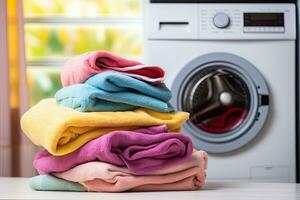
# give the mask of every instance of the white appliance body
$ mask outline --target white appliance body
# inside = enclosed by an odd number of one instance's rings
[[[257,135],[244,144],[237,148],[230,150],[209,153],[208,179],[240,179],[253,181],[288,182],[295,182],[295,100],[295,40],[296,36],[295,5],[291,4],[186,4],[177,4],[151,3],[147,2],[145,6],[145,59],[145,63],[162,66],[167,73],[166,84],[170,88],[180,84],[185,78],[179,80],[180,74],[185,72],[185,67],[194,60],[206,54],[220,52],[236,55],[250,62],[260,73],[264,79],[268,88],[269,103],[266,116],[262,127],[257,131]],[[245,13],[284,13],[284,26],[274,27],[245,26]],[[221,13],[229,17],[230,25],[226,24],[228,19],[220,18],[218,23],[225,27],[217,28],[213,17]],[[200,138],[193,137],[193,144],[200,142],[197,148],[202,148]],[[182,130],[188,135],[192,135],[186,126]],[[210,145],[212,152],[214,146]],[[179,106],[173,105],[179,110]]]

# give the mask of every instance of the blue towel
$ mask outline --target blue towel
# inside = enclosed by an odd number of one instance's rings
[[[59,105],[62,106],[71,108],[81,112],[112,111],[120,111],[133,110],[139,107],[149,108],[161,112],[170,112],[174,111],[173,108],[168,101],[171,99],[171,93],[165,85],[155,86],[141,80],[122,74],[114,72],[105,72],[93,76],[87,80],[84,84],[77,84],[62,88],[56,93],[55,97]]]
[[[33,177],[29,180],[29,184],[31,188],[35,189],[33,190],[48,191],[76,191],[81,192],[85,191],[84,187],[80,184],[78,183],[72,182],[58,178],[55,177],[51,175],[46,175],[41,175]]]

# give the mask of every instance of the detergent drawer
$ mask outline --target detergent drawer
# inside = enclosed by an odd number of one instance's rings
[[[146,13],[146,22],[148,26],[146,31],[148,39],[197,39],[198,33],[198,19],[197,4],[183,4],[179,6],[172,4],[151,4],[145,9],[148,9]]]

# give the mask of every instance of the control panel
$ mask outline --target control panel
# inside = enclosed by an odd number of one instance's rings
[[[203,4],[203,6],[200,5],[198,12],[200,22],[199,27],[199,37],[211,38],[216,39],[221,36],[227,38],[232,38],[236,37],[245,38],[263,38],[291,38],[295,38],[295,28],[296,24],[295,17],[295,8],[293,4],[261,4],[263,5],[251,4],[245,5],[241,4],[233,6],[229,4],[219,5],[221,4],[213,5]]]
[[[174,39],[233,39],[231,40],[240,39],[296,39],[296,13],[294,4],[244,4],[240,3],[234,4],[218,4],[200,3],[198,4],[150,4],[146,7],[147,11],[146,21],[148,29],[147,32],[149,38]]]
[[[248,33],[255,32],[257,33],[262,32],[271,32],[269,33],[276,32],[284,32],[284,12],[269,13],[267,12],[245,12],[241,15],[243,15],[243,28],[244,32],[250,32]],[[223,29],[224,28],[228,27],[230,24],[230,17],[228,14],[221,12],[217,12],[213,17],[213,23],[215,27]]]

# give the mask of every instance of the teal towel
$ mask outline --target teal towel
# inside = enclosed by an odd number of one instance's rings
[[[47,175],[42,175],[36,176],[31,178],[29,182],[30,187],[34,189],[34,190],[45,191],[74,191],[83,192],[86,190],[85,189],[81,184],[65,180],[57,178],[51,175],[45,174]]]
[[[87,80],[84,84],[77,84],[62,88],[56,93],[55,97],[59,105],[62,106],[71,108],[81,112],[114,111],[121,111],[132,110],[141,107],[152,109],[159,112],[170,112],[174,111],[172,106],[168,102],[171,97],[171,93],[165,85],[155,86],[141,80],[122,74],[114,72],[105,72],[93,76]]]

